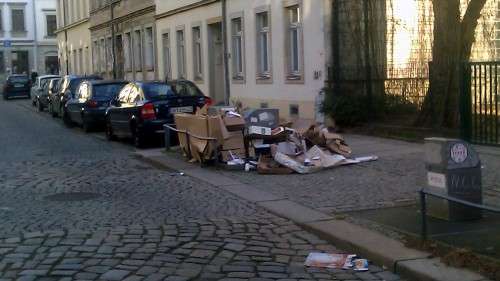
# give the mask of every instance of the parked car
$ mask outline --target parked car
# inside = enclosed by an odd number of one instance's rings
[[[63,117],[64,110],[64,106],[68,100],[74,96],[77,88],[80,83],[84,81],[95,80],[101,80],[103,79],[99,76],[94,75],[90,76],[85,76],[67,75],[62,77],[57,94],[52,96],[50,101],[51,103],[51,113],[53,117]]]
[[[31,98],[30,93],[31,81],[27,75],[11,75],[7,77],[3,90],[3,98],[6,100],[12,97],[22,97]]]
[[[57,91],[59,83],[61,80],[61,78],[54,78],[49,80],[46,85],[46,88],[42,95],[37,104],[38,106],[39,111],[43,111],[43,109],[48,108],[50,113],[51,100],[51,96],[58,92]]]
[[[101,126],[104,127],[105,122],[105,114],[111,100],[115,99],[120,90],[129,82],[125,81],[93,80],[91,81],[84,81],[79,86],[74,97],[69,99],[65,106],[64,121],[66,125],[71,126],[75,124],[81,125],[85,132],[89,132],[92,128]]]
[[[52,101],[57,98],[59,97],[59,90],[62,82],[62,78],[58,79],[55,79],[49,83],[51,84],[49,88],[48,95],[48,106],[47,104],[49,114],[55,117],[54,115],[54,111],[52,105]]]
[[[149,138],[155,138],[163,129],[163,124],[174,124],[174,119],[173,114],[176,113],[186,112],[191,113],[195,111],[197,107],[201,107],[208,103],[211,103],[211,99],[203,94],[199,89],[195,90],[175,92],[171,85],[161,82],[132,82],[125,86],[120,92],[116,99],[112,100],[106,114],[106,135],[108,140],[113,140],[117,137],[132,137],[135,146],[140,147],[144,146]],[[177,89],[180,89],[180,84],[176,83]]]
[[[39,76],[36,78],[34,83],[31,88],[32,105],[34,106],[38,106],[38,101],[40,98],[40,96],[44,94],[48,83],[51,79],[58,78],[60,78],[60,76],[54,75],[46,75],[42,76]],[[40,109],[43,110],[43,107]]]

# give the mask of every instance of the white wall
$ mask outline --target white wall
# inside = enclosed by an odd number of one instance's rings
[[[36,21],[37,31],[37,41],[42,43],[57,44],[57,37],[49,38],[46,37],[47,33],[47,28],[46,15],[57,15],[57,0],[35,0]]]
[[[281,116],[288,117],[290,104],[299,105],[299,117],[313,120],[315,111],[314,102],[318,94],[324,86],[326,72],[327,54],[325,50],[325,17],[329,8],[328,1],[310,0],[230,0],[228,4],[228,46],[231,53],[231,15],[244,13],[245,79],[244,83],[231,81],[231,101],[241,100],[244,106],[253,107],[259,107],[261,103],[267,103],[269,107],[279,108]],[[176,28],[181,25],[185,26],[187,79],[194,80],[193,69],[192,40],[191,28],[192,24],[198,22],[202,23],[204,81],[197,84],[205,93],[209,94],[208,67],[208,56],[207,21],[216,17],[222,17],[220,2],[161,18],[157,20],[157,40],[159,77],[165,77],[163,62],[162,35],[169,28],[173,79],[177,77],[177,72]],[[287,78],[285,44],[286,21],[285,14],[285,3],[298,3],[302,6],[303,54],[303,82],[290,82]],[[256,24],[256,9],[263,6],[270,6],[272,62],[272,79],[264,83],[257,81]],[[158,15],[199,1],[190,0],[180,1],[172,1],[156,0]],[[229,73],[231,74],[232,61],[229,61]],[[320,77],[315,77],[315,73],[319,73]]]
[[[0,5],[2,16],[3,34],[0,34],[0,39],[5,40],[34,40],[34,21],[33,6],[33,1],[19,0],[10,0],[8,1],[2,1]],[[12,22],[10,5],[8,4],[14,5],[18,4],[19,5],[25,4],[24,6],[25,20],[25,28],[27,32],[25,36],[19,37],[12,37]]]

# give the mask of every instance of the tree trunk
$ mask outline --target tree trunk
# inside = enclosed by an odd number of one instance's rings
[[[459,123],[459,102],[461,74],[460,69],[462,63],[469,60],[473,43],[475,39],[475,31],[477,26],[481,11],[485,4],[486,0],[471,0],[469,4],[462,20],[460,18],[460,0],[433,0],[434,24],[434,36],[432,62],[430,66],[430,87],[417,121],[417,125],[421,126],[438,128],[440,127],[453,128],[457,128]]]

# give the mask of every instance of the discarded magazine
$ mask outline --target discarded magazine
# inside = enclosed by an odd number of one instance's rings
[[[356,255],[350,254],[341,254],[319,253],[310,253],[307,258],[305,262],[305,266],[312,267],[326,268],[339,269],[352,269],[356,271],[368,271],[368,261],[365,259],[356,259]]]

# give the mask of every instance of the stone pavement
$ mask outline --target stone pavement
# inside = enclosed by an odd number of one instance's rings
[[[347,270],[305,269],[303,262],[310,251],[344,252],[333,245],[321,239],[286,219],[274,215],[257,205],[207,183],[166,169],[158,169],[135,158],[131,147],[125,144],[105,142],[101,134],[86,135],[76,128],[70,130],[46,114],[37,113],[26,100],[0,101],[0,225],[0,280],[244,280],[399,280],[400,277],[373,265],[369,272],[359,273]]]
[[[193,220],[180,223],[151,226],[135,226],[107,228],[95,231],[59,231],[26,233],[21,237],[16,237],[0,240],[0,280],[11,280],[16,277],[20,280],[196,280],[367,280],[399,280],[399,277],[376,266],[371,266],[370,272],[358,273],[352,271],[308,268],[303,267],[304,257],[311,251],[340,252],[335,248],[324,241],[304,231],[289,221],[272,215],[266,215],[257,219],[231,219]]]
[[[221,174],[281,197],[283,197],[326,213],[332,213],[416,204],[417,192],[424,185],[426,177],[422,144],[367,136],[353,135],[344,135],[346,140],[352,148],[355,156],[376,155],[380,157],[378,161],[331,169],[308,175],[260,175],[235,171],[213,170]],[[500,156],[500,148],[488,147],[478,147],[483,164],[483,185],[485,202],[493,206],[500,207]]]

